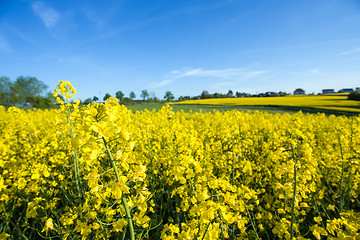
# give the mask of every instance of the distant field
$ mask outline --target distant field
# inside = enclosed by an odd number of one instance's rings
[[[244,105],[246,106],[238,105],[216,105],[194,104],[180,104],[171,104],[171,106],[175,112],[180,112],[182,111],[187,113],[194,112],[211,112],[216,111],[223,112],[227,111],[236,110],[244,112],[251,111],[256,111],[272,113],[272,114],[279,113],[295,113],[301,110],[304,113],[324,113],[328,115],[332,114],[335,115],[340,115],[355,116],[359,114],[358,112],[339,111],[337,110],[321,109],[302,107],[280,106],[258,106]],[[158,111],[165,105],[162,103],[141,103],[134,105],[126,105],[126,107],[134,112],[147,110],[150,111]]]
[[[211,105],[213,109],[214,106],[239,107],[250,107],[256,110],[265,110],[269,107],[269,110],[277,110],[288,112],[303,110],[313,112],[339,112],[356,114],[360,113],[360,101],[355,101],[347,100],[347,96],[342,94],[343,95],[333,94],[335,95],[307,96],[291,96],[279,97],[235,98],[228,98],[208,99],[194,100],[172,103],[172,105],[175,109],[177,105]]]

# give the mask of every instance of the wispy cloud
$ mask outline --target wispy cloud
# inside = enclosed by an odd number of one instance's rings
[[[60,17],[60,13],[54,9],[46,5],[44,2],[37,1],[32,4],[32,9],[35,15],[39,17],[43,22],[47,29],[48,28],[49,29],[55,27]]]
[[[244,72],[243,77],[244,78],[248,79],[251,78],[256,78],[265,74],[267,72],[265,71],[246,71],[248,72]]]
[[[172,71],[173,75],[172,78],[175,79],[189,77],[207,77],[228,78],[252,78],[256,77],[265,73],[265,71],[252,71],[248,69],[242,68],[236,68],[218,69],[214,69],[206,70],[201,68],[198,68],[194,69],[188,69],[178,70]]]
[[[0,35],[0,52],[6,52],[11,50],[10,46],[8,42],[4,37]]]
[[[356,54],[360,53],[360,48],[358,48],[348,51],[343,52],[338,54],[338,56],[344,56]]]
[[[315,74],[319,73],[320,70],[318,69],[314,69],[310,71],[311,73]]]
[[[152,88],[162,87],[171,83],[178,79],[187,78],[205,77],[219,79],[220,82],[214,85],[214,87],[227,86],[242,80],[254,78],[257,78],[264,75],[267,72],[261,70],[255,71],[244,68],[237,68],[215,69],[191,68],[187,68],[185,69],[177,69],[170,72],[166,75],[166,79],[162,81],[158,82],[153,82],[151,85]],[[227,80],[226,83],[222,81]]]
[[[152,82],[150,86],[148,87],[153,88],[158,88],[169,84],[173,81],[169,79],[164,80],[159,82]]]
[[[0,25],[0,28],[4,28],[2,29],[7,30],[8,33],[13,35],[29,43],[33,43],[34,41],[27,36],[21,31],[16,27],[13,25],[6,22],[2,22]]]

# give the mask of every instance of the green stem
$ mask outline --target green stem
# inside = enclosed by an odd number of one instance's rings
[[[8,215],[7,213],[4,205],[2,205],[3,209],[3,211],[5,215],[8,220],[8,222],[12,224],[21,235],[24,239],[28,240],[28,239],[24,233],[23,232],[21,228],[19,227],[18,223],[14,223]]]
[[[231,135],[232,143],[232,154],[233,158],[232,159],[232,173],[231,180],[231,184],[234,184],[235,178],[235,158],[236,160],[234,149],[234,142],[233,135]]]
[[[118,171],[114,160],[108,145],[104,137],[102,137],[102,138],[104,145],[106,148],[107,153],[110,159],[110,161],[115,172],[116,177],[116,181],[119,182],[120,178],[119,172]]]
[[[78,159],[77,150],[74,149],[73,160],[74,158],[74,170],[75,180],[78,196],[79,197],[81,197],[82,196],[80,188],[80,177],[79,164]],[[70,110],[71,109],[67,108],[67,117],[68,123],[70,126],[70,138],[72,139],[74,136],[72,126],[73,126],[72,121],[70,118]]]
[[[202,240],[204,240],[210,226],[211,222],[211,220],[208,224],[206,229],[203,235]]]
[[[339,142],[341,157],[342,167],[341,174],[341,178],[339,186],[340,198],[339,214],[340,213],[341,213],[343,209],[344,205],[344,193],[342,189],[342,185],[344,180],[344,163],[343,150],[341,140],[339,135]]]
[[[253,228],[256,234],[257,239],[260,239],[258,234],[256,228],[253,218],[251,216],[246,203],[245,202],[243,198],[244,203],[247,213],[249,216],[250,221]]]
[[[121,239],[124,240],[125,240],[126,232],[126,228],[125,228],[122,233]]]
[[[126,217],[129,227],[130,234],[130,238],[131,240],[135,240],[135,235],[133,223],[131,218],[131,214],[129,209],[125,194],[123,193],[122,192],[121,200],[126,212]],[[105,146],[113,168],[115,172],[116,178],[116,182],[119,182],[120,180],[120,176],[118,171],[114,160],[108,145],[104,137],[102,137],[103,142]]]
[[[291,213],[291,223],[290,230],[291,238],[289,239],[293,239],[294,234],[293,227],[295,220],[295,206],[296,202],[297,188],[297,168],[296,163],[297,165],[297,160],[295,154],[293,145],[291,145],[294,162],[294,180],[293,195],[293,199]]]
[[[130,211],[128,206],[125,194],[122,194],[122,195],[121,199],[125,209],[126,213],[126,217],[128,221],[130,234],[130,238],[131,240],[135,240],[135,236],[133,224],[131,217]]]

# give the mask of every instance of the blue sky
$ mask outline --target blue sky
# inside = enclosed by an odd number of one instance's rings
[[[270,91],[282,91],[291,92],[296,88],[302,88],[308,93],[318,93],[324,88],[332,88],[336,89],[360,87],[360,0],[165,0],[92,1],[68,0],[56,1],[0,0],[0,76],[6,76],[13,80],[20,76],[34,76],[48,85],[50,90],[55,88],[59,80],[71,81],[78,91],[77,97],[83,99],[95,96],[102,97],[107,93],[113,95],[120,90],[127,96],[133,90],[139,99],[141,90],[146,89],[158,98],[163,98],[165,91],[171,90],[177,98],[182,95],[198,96],[203,91],[226,93],[230,90],[242,92],[256,93]]]

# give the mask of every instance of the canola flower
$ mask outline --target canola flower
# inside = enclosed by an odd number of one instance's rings
[[[194,104],[217,105],[222,105],[263,106],[278,106],[299,107],[303,107],[321,109],[340,111],[351,112],[360,112],[360,102],[352,100],[347,100],[347,96],[342,94],[341,95],[335,94],[330,95],[324,95],[316,96],[308,95],[304,96],[300,95],[290,95],[282,97],[255,97],[233,98],[224,98],[208,99],[192,100],[173,103],[171,104]]]
[[[55,93],[66,100],[58,110],[39,110],[27,111],[13,107],[6,109],[0,106],[0,132],[3,137],[0,141],[0,239],[38,239],[42,238],[77,239],[324,239],[356,239],[360,237],[360,170],[359,166],[360,138],[360,117],[338,117],[321,114],[312,115],[294,114],[243,113],[237,111],[205,113],[193,113],[173,112],[170,106],[165,106],[159,111],[132,112],[111,97],[104,105],[96,103],[81,107],[78,102],[72,103],[68,102],[76,91],[69,82],[61,82]]]

